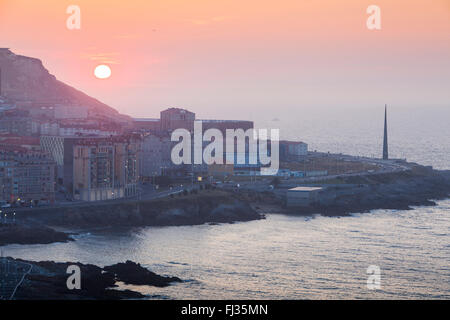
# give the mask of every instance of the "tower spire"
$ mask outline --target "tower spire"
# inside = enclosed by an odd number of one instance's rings
[[[383,150],[383,160],[388,160],[389,157],[388,152],[388,140],[387,123],[387,105],[385,105],[385,111],[384,128],[384,133]]]

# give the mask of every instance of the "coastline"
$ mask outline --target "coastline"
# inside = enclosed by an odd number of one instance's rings
[[[387,291],[377,294],[377,298],[396,299],[392,292],[396,292],[420,299],[420,295],[426,295],[431,298],[448,297],[448,285],[442,284],[431,291],[422,290],[424,284],[430,284],[436,276],[446,280],[449,276],[440,267],[450,258],[447,250],[449,243],[447,226],[450,200],[437,201],[437,207],[414,207],[412,211],[398,210],[375,210],[370,213],[356,214],[343,218],[315,215],[311,217],[280,214],[267,214],[267,220],[258,220],[245,223],[175,227],[123,228],[110,228],[81,237],[77,242],[51,245],[10,246],[3,249],[7,256],[32,261],[55,261],[60,262],[77,261],[102,267],[129,260],[138,262],[158,274],[176,276],[186,281],[164,288],[121,285],[118,289],[129,289],[147,295],[149,299],[241,299],[255,297],[255,291],[264,292],[261,298],[292,299],[320,298],[322,294],[331,299],[335,291],[308,293],[307,287],[321,283],[315,276],[331,282],[336,280],[336,274],[328,271],[330,267],[347,270],[342,279],[352,284],[352,273],[365,272],[365,268],[373,262],[373,256],[380,257],[377,262],[385,266],[393,266],[384,276],[398,278],[401,284],[397,292],[389,285]],[[263,283],[255,287],[254,278],[245,281],[245,275],[250,273],[259,279],[274,278],[284,290],[268,287]],[[424,273],[427,279],[419,282],[413,291],[408,291],[408,282]],[[356,294],[369,299],[374,298],[373,294],[355,285]],[[278,274],[273,272],[280,264],[290,265],[291,269]],[[351,297],[354,291],[339,290],[338,297],[346,299]],[[305,282],[301,292],[292,287],[292,280]],[[425,263],[410,271],[409,263],[424,259]],[[426,259],[430,251],[436,257],[436,268]],[[415,247],[415,238],[421,235],[424,239]],[[356,250],[364,254],[356,254],[353,261],[352,254]],[[270,254],[274,247],[279,249],[276,254]],[[242,288],[242,292],[236,292],[234,288]],[[316,269],[319,262],[323,263]]]
[[[450,171],[439,171],[416,164],[409,164],[410,169],[402,172],[381,173],[374,175],[341,177],[330,181],[322,181],[321,185],[327,187],[323,197],[330,200],[301,207],[286,208],[283,198],[284,193],[297,182],[284,181],[272,191],[238,190],[204,190],[198,193],[150,200],[118,202],[90,206],[86,211],[86,205],[76,206],[37,208],[17,212],[14,224],[0,224],[0,246],[8,244],[46,244],[56,242],[65,242],[74,240],[68,230],[85,230],[118,226],[125,227],[171,226],[211,224],[241,222],[264,219],[266,213],[297,215],[347,216],[353,213],[362,213],[378,209],[410,210],[412,206],[435,206],[434,200],[450,198]]]
[[[354,213],[364,213],[380,209],[411,210],[413,206],[436,206],[435,200],[450,199],[450,171],[441,171],[415,164],[408,164],[411,168],[407,171],[358,176],[341,177],[330,181],[317,181],[310,186],[320,186],[325,188],[323,195],[324,201],[301,207],[287,208],[283,202],[282,197],[264,197],[264,202],[267,207],[263,210],[256,210],[262,213],[278,208],[274,213],[298,215],[308,215],[319,214],[325,216],[348,216]],[[279,195],[296,185],[288,181],[283,183],[278,187]]]
[[[92,206],[88,211],[85,206],[75,206],[59,208],[37,208],[16,213],[14,222],[0,224],[0,246],[11,244],[47,244],[57,242],[75,241],[71,236],[75,234],[71,230],[87,230],[101,228],[118,227],[174,226],[227,223],[265,219],[264,215],[257,212],[252,208],[250,204],[225,191],[217,190],[206,190],[198,194],[192,194],[161,199],[144,201],[129,201],[122,203],[105,204]]]
[[[253,192],[249,191],[237,193],[232,191],[216,190],[204,194],[200,193],[187,196],[139,202],[134,204],[136,210],[130,216],[123,212],[129,206],[117,207],[114,212],[99,205],[94,216],[86,212],[69,211],[64,213],[43,211],[32,217],[18,215],[18,219],[29,227],[34,225],[42,227],[44,223],[52,223],[52,227],[61,230],[78,227],[87,228],[114,227],[120,224],[110,222],[117,214],[121,226],[130,227],[172,225],[170,226],[225,223],[263,219],[265,214],[278,214],[308,216],[318,214],[325,216],[347,216],[357,212],[363,212],[378,209],[390,209],[409,210],[413,206],[435,206],[434,199],[449,198],[450,183],[448,171],[441,172],[420,166],[413,170],[403,173],[388,173],[369,178],[377,182],[364,187],[351,186],[350,193],[338,198],[334,205],[322,206],[312,206],[293,209],[289,209],[284,206],[281,198],[277,197],[275,192]],[[39,270],[45,269],[43,273],[26,275],[24,282],[20,287],[14,299],[39,299],[43,297],[63,299],[143,299],[152,297],[136,291],[124,290],[117,286],[122,282],[126,284],[159,286],[153,282],[137,283],[146,278],[149,271],[141,269],[137,272],[120,264],[102,268],[94,265],[86,265],[76,262],[56,262],[50,261],[38,262],[26,260],[14,259],[33,266]],[[86,289],[79,292],[68,291],[65,286],[68,275],[64,272],[69,264],[79,265],[91,283]],[[111,275],[99,276],[109,268],[110,271],[118,268],[122,273],[121,277],[114,276],[114,282],[110,279]],[[175,277],[163,277],[174,281],[168,281],[167,285],[182,281]],[[76,218],[67,220],[67,215],[75,214]],[[281,191],[287,182],[275,190]],[[166,219],[158,218],[161,213]],[[131,262],[127,262],[132,267],[136,266]],[[343,179],[343,184],[351,181]],[[143,219],[136,219],[139,215]],[[358,193],[352,192],[359,189]],[[356,178],[352,177],[351,182]]]

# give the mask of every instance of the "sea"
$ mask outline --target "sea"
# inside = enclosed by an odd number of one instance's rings
[[[443,199],[432,207],[415,207],[411,210],[375,210],[368,213],[358,213],[348,217],[299,216],[271,213],[263,220],[230,224],[166,227],[126,228],[81,231],[74,242],[39,245],[10,245],[2,247],[3,255],[32,260],[76,261],[103,266],[133,260],[159,274],[179,277],[185,281],[165,288],[124,285],[119,286],[147,294],[149,299],[450,299],[450,199]],[[264,119],[255,124],[261,128],[279,128],[281,137],[287,139],[299,139],[308,143],[310,150],[374,157],[380,157],[382,148],[384,108],[341,108],[343,109],[298,111],[299,117]],[[388,108],[388,115],[390,156],[430,166],[442,170],[450,170],[450,107],[432,107]]]

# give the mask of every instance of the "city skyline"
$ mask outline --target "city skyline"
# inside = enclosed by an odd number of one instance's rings
[[[127,2],[106,0],[0,0],[0,300],[144,300],[146,310],[162,312],[165,318],[276,318],[289,307],[303,312],[302,300],[450,300],[450,125],[450,0],[285,0],[281,1],[233,0],[132,0]]]

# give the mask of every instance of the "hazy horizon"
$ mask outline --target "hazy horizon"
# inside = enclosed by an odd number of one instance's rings
[[[0,47],[9,47],[16,53],[41,59],[45,67],[60,80],[75,87],[126,114],[136,117],[155,117],[166,107],[183,107],[196,112],[199,118],[217,118],[265,120],[293,116],[302,117],[312,109],[321,108],[328,110],[345,107],[354,108],[382,106],[386,103],[400,107],[445,106],[450,102],[450,4],[444,0],[386,1],[336,1],[314,2],[282,1],[275,6],[266,2],[202,1],[188,4],[180,0],[171,0],[162,2],[132,1],[124,3],[79,0],[76,4],[81,8],[81,30],[70,30],[66,28],[68,2],[45,0],[39,2],[0,0]],[[367,7],[376,3],[381,9],[381,30],[370,30],[366,27]],[[95,66],[104,63],[112,68],[112,77],[106,80],[95,79],[93,72]]]

